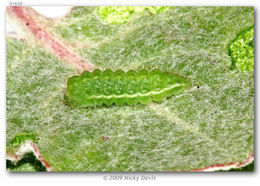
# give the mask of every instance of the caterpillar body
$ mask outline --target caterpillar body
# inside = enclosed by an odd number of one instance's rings
[[[110,70],[101,71],[97,69],[92,72],[86,71],[81,74],[81,75],[68,78],[67,87],[64,98],[66,103],[71,106],[82,107],[90,107],[104,105],[102,104],[109,106],[113,104],[120,105],[129,104],[127,105],[146,104],[155,101],[162,101],[166,98],[189,88],[191,84],[187,78],[168,72],[163,72],[159,70],[148,71],[146,70],[141,70],[137,72],[132,70],[125,72],[121,70],[118,70],[114,72]]]

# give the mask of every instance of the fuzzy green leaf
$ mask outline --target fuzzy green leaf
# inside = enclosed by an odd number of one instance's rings
[[[113,71],[120,69],[127,71],[145,69],[149,71],[156,69],[163,71],[172,71],[190,79],[193,83],[192,87],[159,103],[152,103],[145,105],[81,108],[72,108],[63,103],[67,77],[78,75],[76,71],[54,57],[39,46],[28,45],[27,41],[20,41],[12,39],[7,39],[7,82],[6,86],[7,112],[7,153],[17,150],[11,142],[17,134],[32,132],[38,135],[37,145],[42,155],[55,171],[162,171],[199,169],[210,165],[244,161],[254,152],[254,76],[252,71],[241,72],[237,69],[230,70],[231,60],[227,50],[227,45],[235,38],[238,33],[254,24],[254,7],[177,7],[155,14],[144,14],[133,18],[124,24],[111,24],[105,23],[96,12],[98,7],[77,7],[68,15],[60,20],[53,20],[55,27],[48,29],[54,31],[76,47],[75,51],[102,70],[109,69]]]

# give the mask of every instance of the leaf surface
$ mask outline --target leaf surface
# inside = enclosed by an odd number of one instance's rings
[[[71,108],[65,105],[63,99],[66,88],[67,78],[77,74],[76,70],[57,59],[38,45],[31,45],[26,41],[21,41],[7,38],[7,83],[6,88],[7,108],[7,153],[12,153],[17,149],[11,143],[17,134],[24,133],[32,133],[37,135],[37,145],[41,153],[55,171],[151,171],[190,170],[197,169],[213,165],[244,161],[254,152],[254,74],[250,72],[242,72],[236,69],[230,70],[231,60],[227,50],[227,45],[238,33],[254,24],[254,7],[177,7],[155,14],[144,14],[137,16],[122,24],[106,24],[96,12],[97,7],[77,7],[68,15],[60,20],[54,20],[54,26],[50,29],[69,43],[74,46],[74,51],[101,69],[122,70],[156,69],[171,71],[191,79],[193,87],[160,103],[152,103],[147,105],[99,107],[93,108]]]

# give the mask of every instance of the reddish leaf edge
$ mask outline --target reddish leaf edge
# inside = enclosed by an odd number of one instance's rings
[[[238,169],[243,167],[253,162],[254,160],[254,153],[252,153],[245,161],[231,162],[227,164],[216,164],[208,166],[201,168],[195,169],[184,171],[185,172],[208,172],[223,171],[227,171],[233,169]],[[181,172],[183,172],[182,170]]]
[[[46,168],[47,172],[52,172],[54,171],[50,164],[46,161],[40,153],[38,148],[37,148],[36,144],[29,140],[28,140],[23,144],[21,145],[19,149],[15,152],[15,155],[8,155],[7,154],[6,159],[11,161],[13,162],[17,162],[23,158],[26,153],[32,152],[36,158],[40,161],[45,168]],[[233,162],[226,164],[218,164],[207,166],[203,168],[194,169],[188,170],[172,170],[172,172],[208,172],[223,171],[221,170],[227,171],[232,169],[236,169],[241,168],[249,164],[254,161],[254,153],[250,155],[245,161]]]
[[[26,154],[30,152],[32,152],[36,158],[40,161],[47,171],[48,172],[54,171],[53,170],[53,169],[50,165],[43,157],[40,153],[39,149],[37,148],[36,144],[29,140],[28,140],[26,141],[25,141],[15,153],[15,155],[6,155],[6,159],[9,160],[14,163],[20,161],[24,156]]]

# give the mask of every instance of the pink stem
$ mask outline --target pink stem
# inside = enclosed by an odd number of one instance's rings
[[[7,13],[13,15],[31,32],[35,39],[36,39],[49,51],[63,61],[77,69],[81,71],[87,70],[92,71],[93,71],[93,65],[88,62],[88,61],[83,59],[69,50],[69,48],[65,46],[62,42],[55,38],[55,36],[50,33],[46,30],[44,28],[43,24],[41,24],[41,19],[44,19],[40,15],[36,13],[33,9],[29,7],[13,6],[11,7],[7,7]]]

